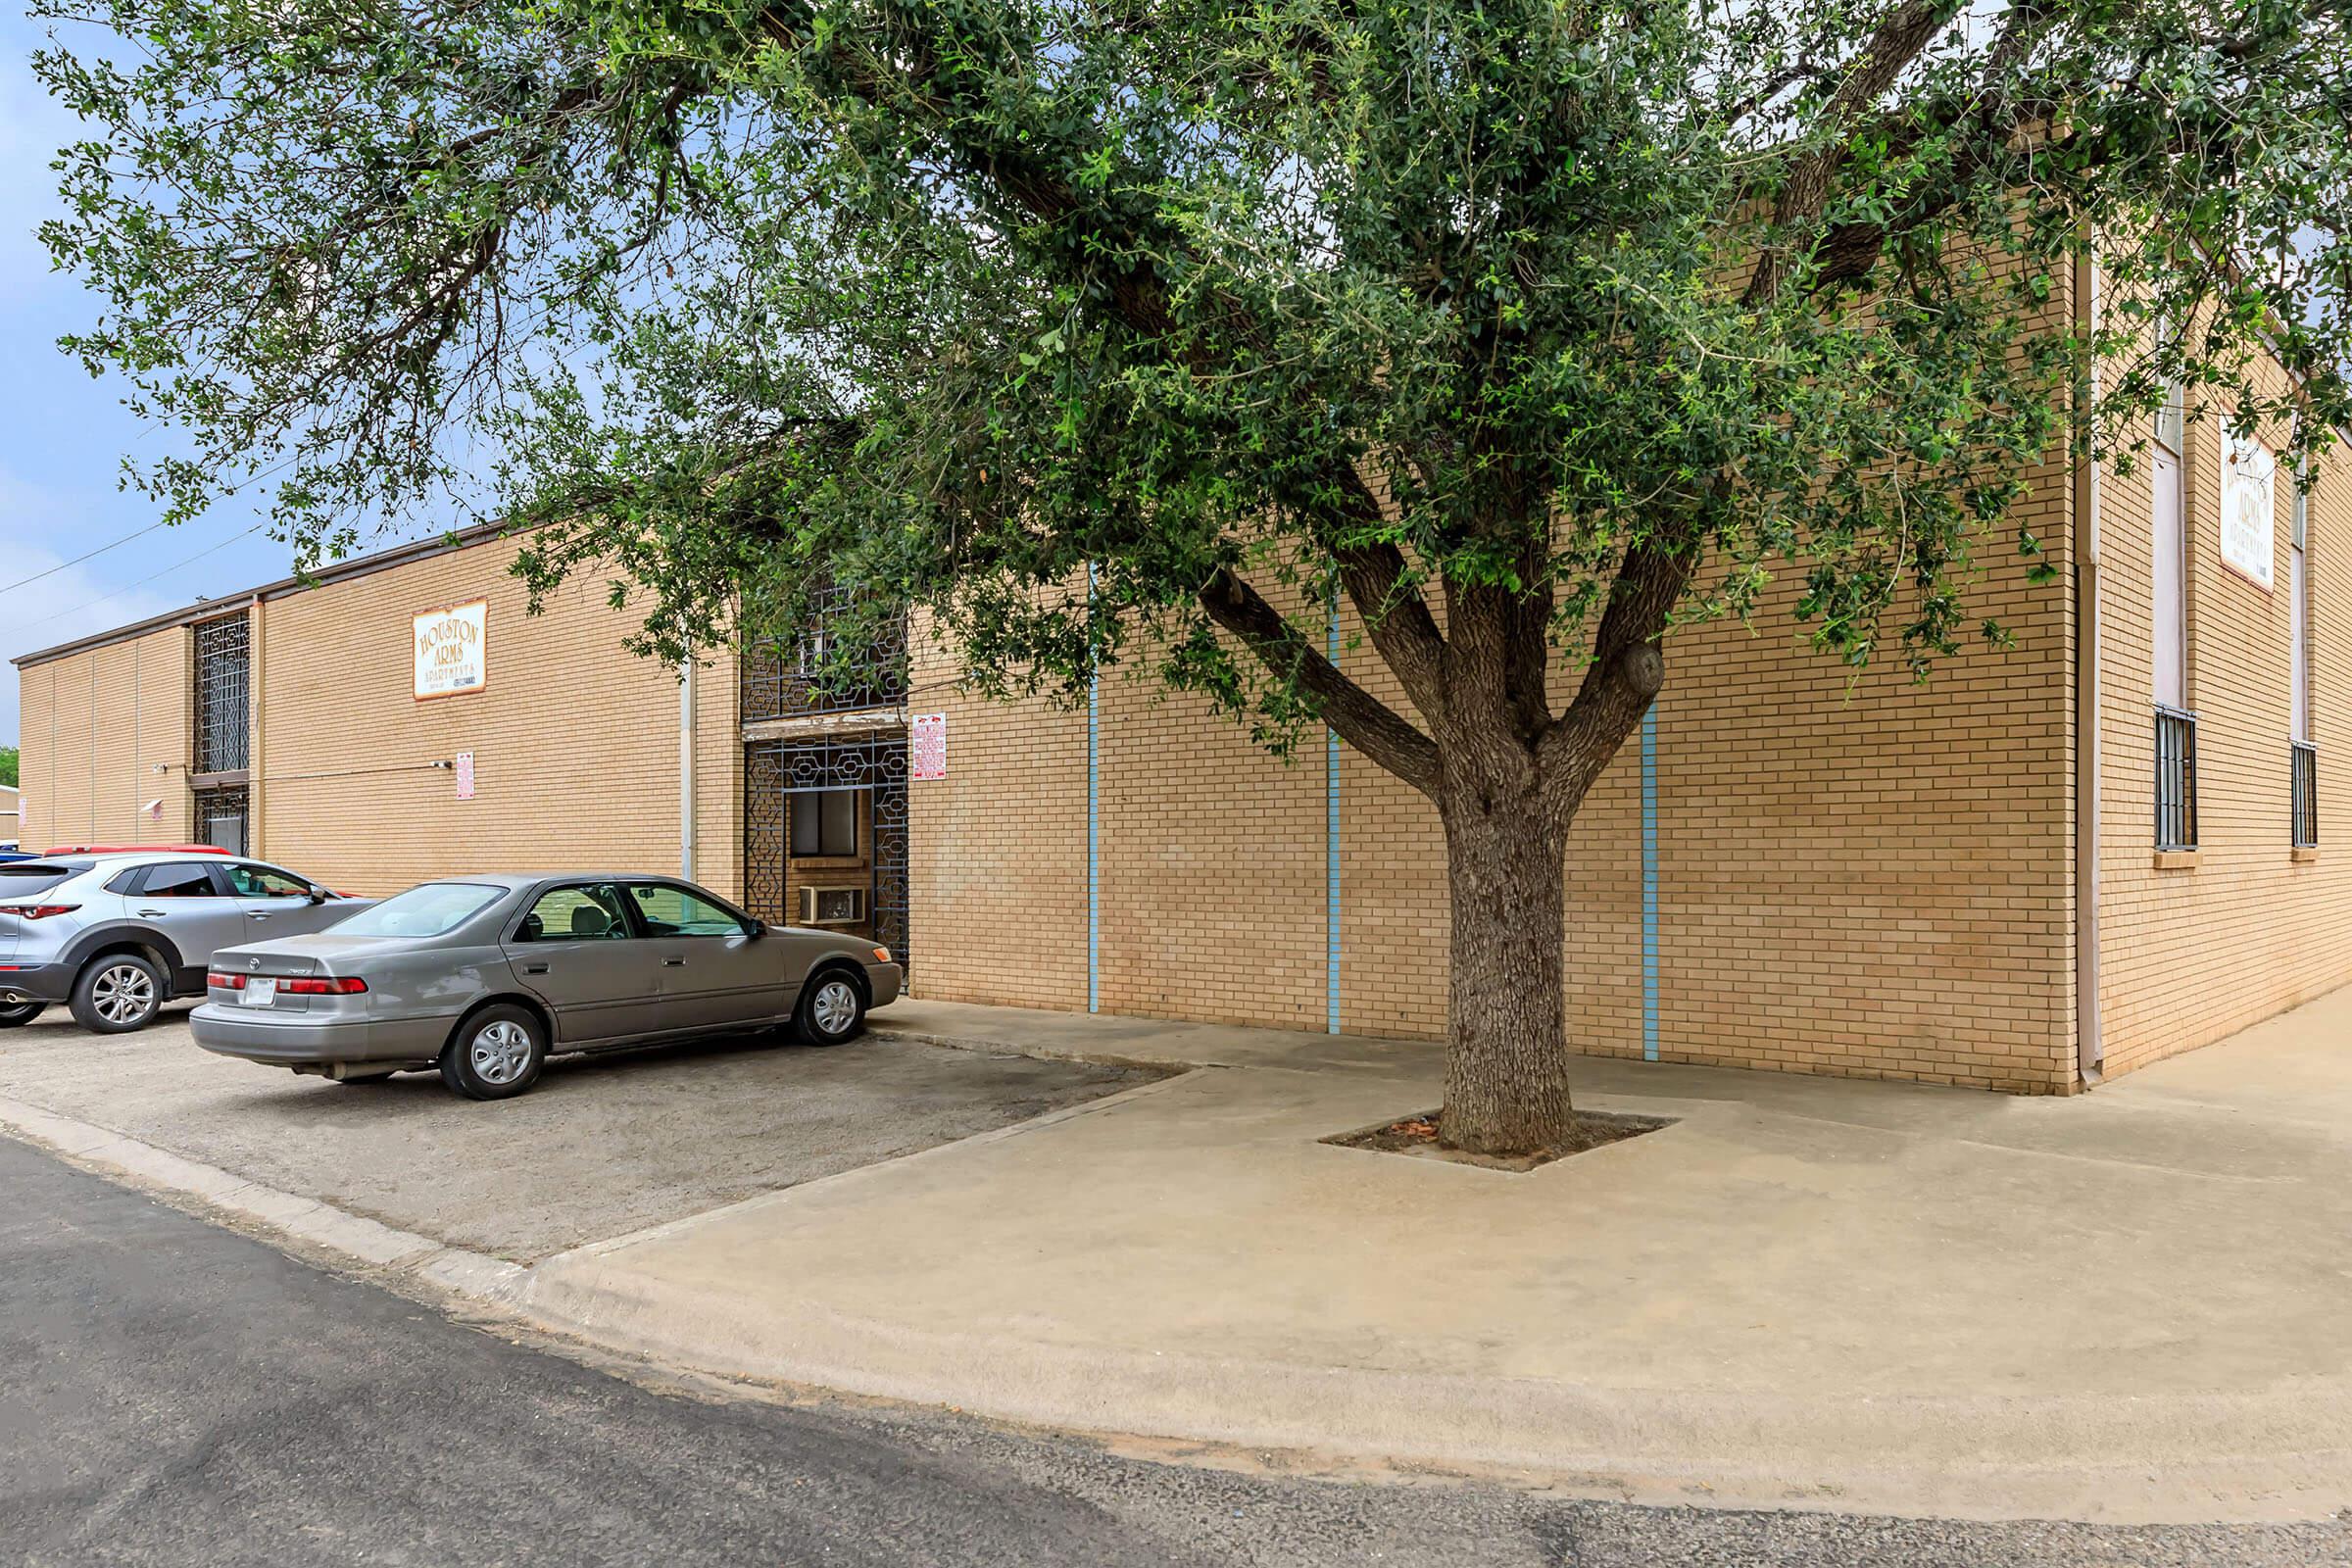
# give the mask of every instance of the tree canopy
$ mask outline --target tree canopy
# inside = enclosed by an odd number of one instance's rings
[[[938,608],[989,681],[1076,682],[1148,631],[1160,671],[1282,731],[1303,713],[1350,704],[1259,589],[1290,580],[1289,609],[1348,593],[1418,699],[1440,656],[1424,594],[1488,585],[1558,642],[1581,647],[1620,574],[1656,574],[1681,614],[1744,610],[1769,572],[1792,563],[1819,645],[1855,662],[1890,652],[1923,666],[1970,633],[1965,571],[1984,541],[2034,553],[2006,517],[2088,344],[2036,326],[2064,267],[2091,232],[2132,311],[2109,321],[2113,349],[2150,320],[2203,323],[2138,357],[2107,401],[2143,407],[2183,374],[2235,412],[2290,413],[2244,372],[2262,332],[2307,385],[2306,431],[2343,420],[2352,143],[2343,0],[2067,0],[1970,13],[1950,0],[1816,0],[1767,7],[1261,0],[1261,4],[649,3],[645,0],[42,0],[40,11],[138,41],[127,67],[99,47],[44,53],[40,73],[99,131],[61,163],[70,211],[46,239],[108,302],[74,351],[128,377],[136,406],[194,432],[196,453],[144,473],[180,516],[249,471],[283,465],[274,514],[306,549],[448,494],[497,516],[560,524],[531,553],[540,579],[595,559],[653,600],[651,645],[674,656],[743,616],[783,624],[817,574]],[[1419,749],[1366,709],[1350,737],[1405,767]],[[1241,658],[1218,628],[1277,654],[1271,668]]]

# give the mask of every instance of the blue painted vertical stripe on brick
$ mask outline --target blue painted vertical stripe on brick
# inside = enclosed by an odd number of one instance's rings
[[[1659,932],[1658,815],[1655,705],[1643,713],[1641,727],[1642,920],[1642,1043],[1644,1059],[1655,1061],[1659,1051]]]
[[[1099,837],[1100,729],[1100,671],[1090,670],[1087,722],[1087,964],[1088,1011],[1100,1011],[1100,844]],[[1089,565],[1090,597],[1096,574],[1095,566]]]
[[[1327,1033],[1341,1033],[1341,976],[1340,804],[1339,785],[1340,743],[1335,730],[1326,725],[1326,822],[1327,844],[1326,888]],[[1327,655],[1334,664],[1338,663],[1340,632],[1336,593],[1327,631]]]

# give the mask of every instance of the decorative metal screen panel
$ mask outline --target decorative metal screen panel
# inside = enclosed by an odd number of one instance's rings
[[[827,589],[816,595],[815,629],[796,639],[776,639],[753,643],[744,650],[741,662],[741,717],[750,721],[898,706],[906,699],[906,647],[903,620],[892,637],[853,649],[836,643],[827,623],[849,605],[847,589]]]
[[[248,791],[243,788],[223,788],[196,792],[193,799],[197,842],[211,844],[236,855],[246,854],[248,839]]]
[[[751,911],[770,920],[797,921],[799,910],[787,905],[790,803],[795,795],[853,789],[865,797],[870,807],[870,918],[875,940],[905,963],[908,945],[908,820],[906,741],[903,733],[871,738],[753,742],[746,747],[745,799],[746,903]],[[839,882],[839,873],[825,872],[824,881]]]
[[[195,627],[195,741],[194,771],[210,773],[249,767],[250,700],[250,662],[248,619],[240,614],[202,623]]]
[[[2186,850],[2197,845],[2196,758],[2196,719],[2193,713],[2158,705],[2155,715],[2155,848],[2159,850]]]
[[[2297,742],[2290,745],[2291,770],[2291,821],[2292,845],[2297,848],[2315,848],[2319,842],[2317,813],[2316,746]]]

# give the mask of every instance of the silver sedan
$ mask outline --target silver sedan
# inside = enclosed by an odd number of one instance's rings
[[[905,972],[886,950],[852,935],[765,924],[705,890],[677,879],[612,872],[472,876],[419,885],[362,911],[322,934],[221,949],[207,974],[207,1001],[190,1014],[195,1040],[211,1052],[346,1081],[372,1081],[405,1069],[437,1068],[450,1090],[477,1101],[508,1098],[530,1089],[549,1054],[602,1051],[791,1022],[813,1045],[836,1045],[860,1033],[867,1010],[898,999]]]

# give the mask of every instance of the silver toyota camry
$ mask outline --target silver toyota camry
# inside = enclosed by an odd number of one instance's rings
[[[680,879],[611,873],[469,876],[422,884],[353,915],[324,934],[221,949],[209,966],[206,1002],[190,1014],[196,1042],[212,1052],[345,1081],[377,1081],[401,1070],[437,1068],[449,1089],[473,1100],[504,1099],[530,1089],[549,1054],[602,1051],[791,1022],[813,1045],[837,1045],[860,1033],[867,1010],[898,999],[904,972],[886,949],[842,933],[769,925]]]

